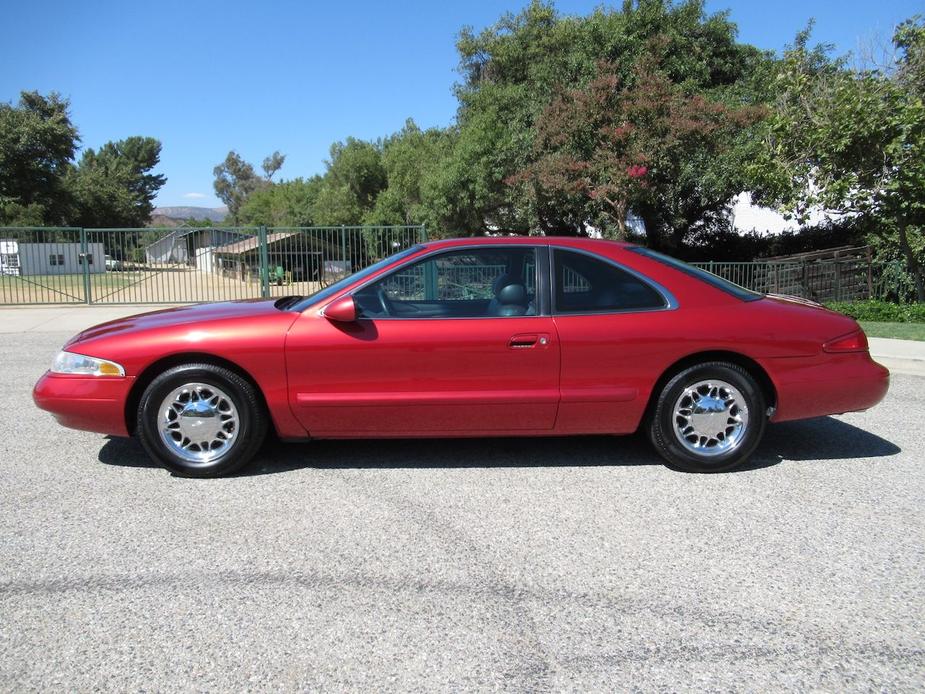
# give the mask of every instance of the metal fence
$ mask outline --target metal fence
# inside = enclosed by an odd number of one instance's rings
[[[37,304],[88,303],[96,304],[185,303],[302,294],[309,294],[396,251],[427,239],[424,226],[290,228],[199,227],[116,229],[42,228],[0,228],[0,304]]]
[[[0,228],[0,304],[91,304],[181,303],[309,294],[396,251],[427,239],[424,226],[368,226],[364,227],[197,227],[116,229],[44,228]],[[877,298],[902,300],[910,288],[902,286],[903,271],[900,266],[872,264],[869,256],[805,260],[777,259],[751,262],[708,262],[695,265],[754,291],[795,295],[823,302]],[[462,294],[489,291],[492,268],[468,267],[452,277],[446,291]],[[404,274],[396,277],[396,290],[412,296],[422,291],[423,278]]]
[[[692,263],[696,266],[749,289],[759,292],[793,295],[821,302],[850,301],[874,298],[895,299],[897,290],[893,285],[894,268],[892,264],[877,264],[863,258],[853,258],[841,260],[822,260],[810,262],[783,262],[777,261]]]

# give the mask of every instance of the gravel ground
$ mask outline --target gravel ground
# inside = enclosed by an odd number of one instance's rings
[[[30,390],[66,334],[0,335],[3,378],[0,508],[0,690],[488,689],[531,690],[920,690],[925,682],[924,429],[923,379],[897,375],[887,401],[868,413],[773,426],[752,467],[736,473],[710,476],[679,474],[663,468],[641,438],[270,444],[248,474],[224,480],[187,481],[150,466],[135,442],[62,429],[31,403]]]

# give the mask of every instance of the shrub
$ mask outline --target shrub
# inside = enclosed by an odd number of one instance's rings
[[[877,300],[868,300],[852,302],[836,302],[826,303],[827,307],[861,321],[913,323],[925,323],[925,304],[900,304]]]

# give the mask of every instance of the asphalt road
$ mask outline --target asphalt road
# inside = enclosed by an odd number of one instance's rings
[[[66,334],[0,335],[3,395],[0,408],[0,690],[82,690],[477,689],[540,690],[920,690],[925,682],[925,378],[897,375],[887,400],[871,412],[772,427],[752,466],[741,472],[709,476],[679,474],[662,467],[641,438],[271,444],[248,474],[225,480],[187,481],[150,466],[136,443],[59,428],[31,403],[30,390]]]

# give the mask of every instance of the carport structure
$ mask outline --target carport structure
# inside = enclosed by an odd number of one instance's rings
[[[323,270],[323,251],[315,248],[316,244],[313,239],[306,239],[298,232],[275,232],[267,234],[265,251],[269,262],[268,271],[274,275],[284,275],[291,281],[316,281],[321,277]],[[254,236],[214,248],[215,270],[226,276],[234,277],[246,282],[260,277],[261,255],[263,251],[258,236]]]

